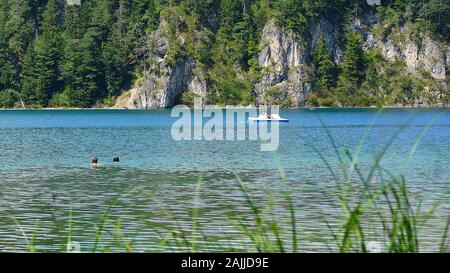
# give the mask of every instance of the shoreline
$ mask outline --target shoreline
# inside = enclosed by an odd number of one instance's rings
[[[291,110],[300,109],[308,110],[333,109],[445,109],[450,108],[450,105],[440,106],[426,106],[428,107],[420,106],[397,106],[393,106],[375,107],[303,107],[295,107],[281,108],[281,110],[288,110],[293,109]],[[112,108],[32,108],[28,109],[18,108],[8,108],[4,109],[0,108],[0,111],[68,111],[85,110],[90,111],[107,110],[130,111],[135,111],[158,110],[169,110],[172,108],[162,108],[140,109],[136,109],[116,108],[110,107]],[[257,108],[256,106],[254,107],[243,106],[241,107],[237,106],[230,109],[246,109]],[[217,109],[226,109],[226,107],[217,107]]]

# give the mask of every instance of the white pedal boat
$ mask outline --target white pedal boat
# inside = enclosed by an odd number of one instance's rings
[[[255,118],[256,117],[251,117],[250,116],[249,121],[253,121],[260,122],[258,121],[271,122],[289,122],[289,119],[286,119],[282,118],[277,114],[273,114],[269,116],[265,115],[261,115]]]

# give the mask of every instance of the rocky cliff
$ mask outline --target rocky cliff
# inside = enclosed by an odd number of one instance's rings
[[[266,103],[269,87],[276,91],[277,94],[273,94],[279,99],[289,99],[288,104],[297,106],[303,104],[311,87],[309,76],[306,70],[307,64],[307,54],[305,46],[301,42],[294,38],[292,34],[284,32],[272,22],[266,25],[262,32],[261,45],[262,49],[258,56],[258,63],[262,70],[262,80],[255,85],[256,96],[258,103]]]
[[[260,77],[254,84],[255,103],[279,103],[285,106],[303,106],[309,95],[313,91],[312,80],[314,68],[311,64],[311,53],[317,45],[319,38],[323,36],[329,51],[337,63],[342,61],[344,48],[343,43],[343,31],[336,23],[326,17],[322,17],[310,27],[307,34],[300,37],[282,29],[272,20],[268,21],[260,34],[260,51],[257,55],[257,61],[260,68]],[[187,55],[175,64],[168,61],[169,51],[171,47],[167,32],[167,22],[162,22],[157,30],[152,33],[150,49],[154,61],[152,66],[144,72],[144,77],[136,87],[123,94],[117,101],[115,107],[135,109],[164,108],[173,106],[179,102],[180,97],[183,92],[190,92],[206,98],[209,88],[203,71],[199,69],[195,61]],[[425,71],[440,84],[447,86],[448,72],[450,68],[450,47],[446,44],[435,40],[426,34],[414,32],[410,25],[406,24],[387,35],[379,35],[380,29],[385,28],[375,14],[367,14],[359,18],[354,19],[351,26],[355,32],[361,35],[364,43],[363,47],[364,51],[378,50],[388,62],[400,61],[406,64],[406,73],[414,73],[420,76],[420,71]],[[177,43],[183,44],[183,36],[178,32]]]
[[[182,92],[191,92],[202,97],[206,96],[207,87],[206,82],[201,71],[196,68],[196,64],[191,58],[187,58],[179,60],[174,64],[169,60],[170,40],[169,42],[169,24],[163,19],[158,29],[151,34],[149,46],[148,44],[152,62],[150,69],[144,71],[139,84],[118,98],[114,108],[140,109],[159,108],[165,108],[173,106],[179,103]],[[179,36],[178,42],[182,45],[184,41],[182,36]]]
[[[263,102],[268,90],[275,88],[282,90],[281,95],[289,99],[291,106],[303,106],[305,101],[312,89],[311,84],[312,75],[308,72],[314,68],[310,65],[311,53],[317,45],[319,38],[323,35],[326,44],[330,53],[338,63],[342,61],[343,49],[342,40],[343,32],[331,21],[323,17],[310,29],[310,40],[296,38],[270,23],[263,30],[261,42],[262,50],[259,55],[259,64],[263,69],[262,80],[255,85],[258,101]],[[435,41],[430,37],[422,33],[414,33],[410,25],[406,24],[400,28],[398,32],[393,32],[386,37],[381,37],[375,33],[384,26],[374,14],[368,14],[360,18],[355,19],[352,24],[353,30],[363,38],[363,49],[366,53],[372,50],[379,50],[385,59],[390,62],[399,61],[406,64],[406,73],[413,73],[420,77],[420,71],[426,71],[440,85],[448,86],[446,79],[448,78],[450,47],[444,43]],[[425,92],[430,88],[424,87]]]
[[[429,36],[423,33],[417,33],[412,27],[412,25],[407,23],[399,27],[394,27],[391,32],[385,37],[380,37],[375,32],[384,27],[375,15],[370,14],[362,18],[354,20],[352,26],[355,31],[363,37],[364,43],[364,50],[367,51],[375,48],[379,49],[384,57],[391,62],[399,60],[405,63],[407,67],[407,72],[411,72],[416,73],[419,69],[423,69],[428,72],[434,79],[441,80],[446,80],[446,75],[447,59],[450,52],[448,46],[434,40]]]

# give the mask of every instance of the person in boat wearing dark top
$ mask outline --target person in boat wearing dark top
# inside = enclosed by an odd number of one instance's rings
[[[120,162],[120,158],[118,157],[114,157],[113,160],[113,162],[118,163]]]

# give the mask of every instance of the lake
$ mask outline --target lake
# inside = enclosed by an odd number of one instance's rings
[[[91,251],[101,229],[98,249],[104,251],[184,251],[183,247],[176,243],[166,244],[164,239],[199,225],[203,234],[199,239],[207,237],[211,242],[208,249],[220,249],[225,245],[239,251],[248,250],[251,244],[230,218],[230,212],[248,220],[253,216],[239,187],[239,178],[246,185],[256,205],[266,208],[274,200],[272,216],[285,232],[283,238],[289,239],[290,220],[282,190],[289,189],[296,212],[300,250],[318,252],[332,249],[333,241],[328,225],[337,226],[340,207],[338,200],[339,191],[332,175],[324,160],[337,172],[341,166],[332,141],[346,164],[350,162],[344,150],[355,151],[360,140],[368,133],[360,151],[357,167],[366,176],[377,155],[390,143],[380,165],[396,176],[404,175],[412,200],[423,201],[422,209],[431,209],[435,203],[439,206],[429,221],[420,231],[423,251],[435,251],[449,214],[450,156],[450,113],[443,109],[385,109],[378,115],[375,109],[290,109],[281,111],[281,116],[291,119],[289,123],[280,124],[280,144],[277,152],[261,152],[259,141],[174,141],[171,136],[171,126],[177,120],[171,117],[170,110],[131,111],[126,110],[0,111],[0,251],[26,251],[26,239],[33,242],[37,251],[62,251],[68,238],[80,244],[82,251]],[[350,190],[350,196],[357,199],[362,187],[355,178]],[[98,157],[102,167],[94,169],[89,165],[92,156]],[[412,149],[422,134],[422,138],[413,156],[409,158]],[[373,241],[383,240],[373,226]],[[116,155],[122,160],[119,164],[111,162]],[[194,222],[192,215],[195,210],[198,215]],[[372,183],[382,183],[379,176]],[[366,129],[374,121],[371,130]]]

